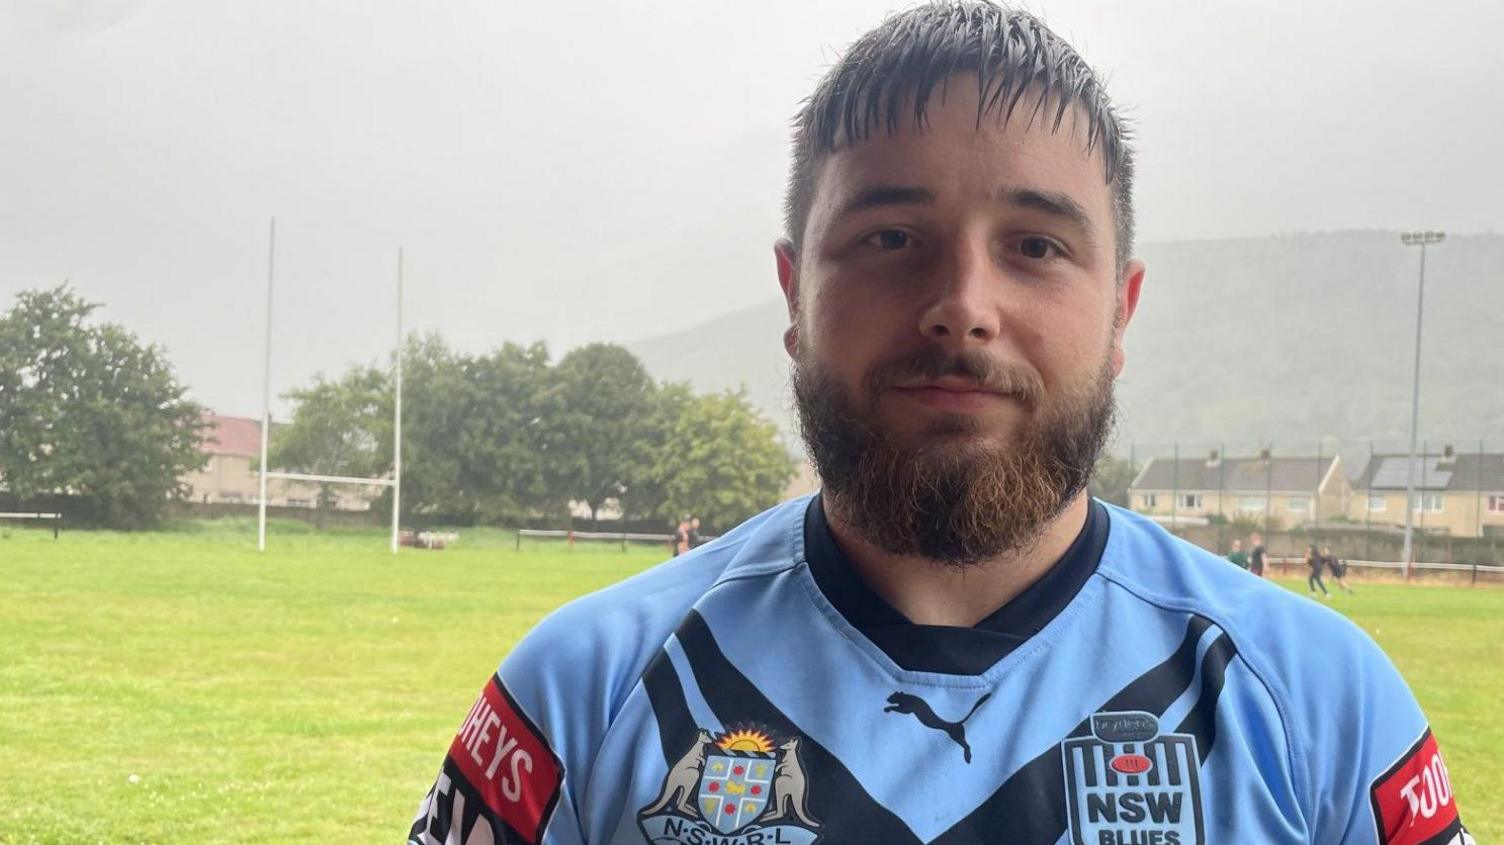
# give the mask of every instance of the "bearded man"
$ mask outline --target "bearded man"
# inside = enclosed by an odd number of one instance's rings
[[[555,611],[513,649],[472,707],[410,831],[411,843],[894,843],[1108,844],[1466,842],[1438,746],[1406,685],[1372,641],[1340,617],[1087,495],[1087,482],[1112,424],[1114,381],[1124,367],[1124,337],[1139,303],[1146,267],[1132,257],[1132,159],[1129,136],[1097,77],[1072,48],[1031,15],[977,2],[940,2],[894,16],[861,38],[821,82],[797,117],[784,237],[774,251],[790,324],[784,336],[805,443],[823,482],[820,494],[779,505],[692,553]],[[1322,642],[1319,662],[1303,645]]]

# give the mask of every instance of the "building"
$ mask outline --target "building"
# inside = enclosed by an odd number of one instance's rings
[[[1225,458],[1214,451],[1205,457],[1171,459],[1151,458],[1138,473],[1128,489],[1131,509],[1160,521],[1181,524],[1206,524],[1214,515],[1230,521],[1241,519],[1262,522],[1267,519],[1271,526],[1286,528],[1346,516],[1353,496],[1352,484],[1343,471],[1340,457],[1295,457],[1271,456],[1267,450],[1256,457]]]
[[[208,413],[205,418],[208,425],[200,442],[200,450],[208,456],[207,464],[200,470],[188,473],[183,479],[190,489],[188,501],[204,503],[235,504],[259,504],[259,476],[256,470],[261,448],[261,428],[259,420]],[[268,482],[268,506],[313,508],[318,505],[319,485],[271,478]],[[334,509],[368,511],[371,500],[379,494],[380,488],[339,485],[334,488]]]
[[[1459,453],[1448,445],[1441,453],[1416,456],[1414,471],[1415,490],[1412,523],[1418,530],[1460,537],[1504,537],[1504,453]],[[1355,495],[1348,514],[1354,521],[1372,525],[1403,527],[1405,520],[1404,504],[1410,468],[1408,455],[1374,454],[1354,483]]]

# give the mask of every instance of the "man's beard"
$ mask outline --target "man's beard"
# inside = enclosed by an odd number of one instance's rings
[[[1111,427],[1114,415],[1113,374],[1108,358],[1093,379],[1071,391],[1046,397],[1034,372],[1001,365],[983,352],[951,354],[934,347],[875,367],[865,378],[866,403],[851,398],[836,375],[801,352],[793,364],[793,382],[803,438],[823,483],[825,503],[841,521],[885,553],[919,557],[954,566],[971,565],[1027,548],[1088,484]],[[939,417],[929,431],[917,433],[914,447],[906,447],[883,428],[878,409],[878,398],[902,378],[937,378],[948,375],[970,376],[986,388],[1008,394],[1034,412],[1004,441],[958,442],[955,435],[986,434],[975,419],[959,414]]]

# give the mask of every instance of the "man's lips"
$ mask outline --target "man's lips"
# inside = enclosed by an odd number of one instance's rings
[[[938,379],[911,382],[894,386],[893,393],[933,409],[957,412],[973,412],[991,409],[1005,402],[1014,401],[1018,398],[982,385],[972,379],[961,377],[945,377]]]

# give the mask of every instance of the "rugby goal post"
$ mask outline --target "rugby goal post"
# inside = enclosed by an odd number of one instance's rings
[[[301,473],[268,471],[268,459],[271,422],[270,402],[271,390],[270,385],[276,234],[275,218],[271,219],[269,240],[263,393],[263,413],[261,419],[261,432],[258,505],[258,551],[264,552],[266,547],[267,483],[271,479],[326,484],[346,484],[370,487],[389,487],[393,489],[390,546],[391,554],[397,554],[399,547],[402,424],[403,250],[399,246],[397,259],[396,346],[394,358],[394,397],[393,470],[392,477],[365,478]]]

